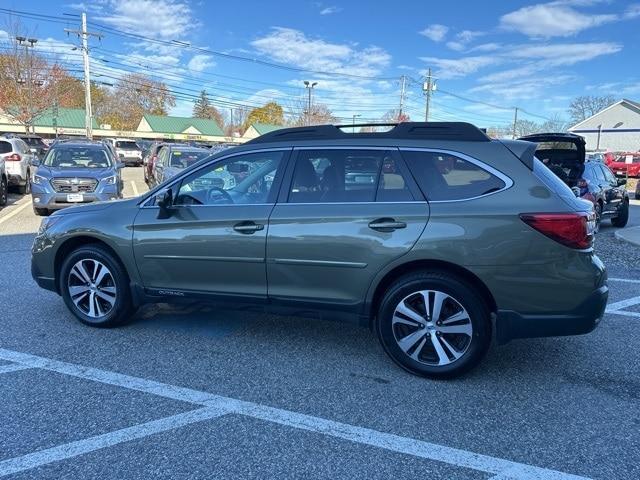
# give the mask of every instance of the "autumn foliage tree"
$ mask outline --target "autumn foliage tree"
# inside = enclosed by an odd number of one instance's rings
[[[263,106],[255,108],[249,112],[242,129],[245,130],[251,125],[255,123],[262,123],[276,125],[284,125],[284,111],[281,105],[276,102],[269,102]]]

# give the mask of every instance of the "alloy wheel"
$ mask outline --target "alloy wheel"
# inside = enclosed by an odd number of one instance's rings
[[[418,362],[431,366],[442,366],[451,364],[461,358],[468,350],[472,340],[473,328],[469,314],[459,301],[446,293],[436,290],[422,290],[411,294],[400,301],[395,309],[392,321],[393,334],[399,348],[408,356]]]
[[[114,307],[117,296],[117,292],[113,276],[110,270],[102,263],[94,259],[82,259],[74,264],[69,273],[67,282],[67,286],[70,297],[76,307],[85,315],[91,318],[97,319],[106,316]]]

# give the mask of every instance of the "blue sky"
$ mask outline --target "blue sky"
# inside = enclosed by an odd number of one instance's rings
[[[65,34],[63,28],[78,28],[80,11],[87,11],[91,30],[105,34],[100,42],[92,38],[92,68],[97,80],[111,83],[125,71],[138,71],[164,81],[179,94],[174,114],[190,115],[193,95],[205,88],[225,112],[237,105],[257,106],[273,99],[284,105],[287,112],[294,114],[305,97],[303,80],[318,81],[314,98],[326,104],[345,121],[355,114],[370,120],[399,105],[401,76],[407,76],[405,107],[413,120],[424,119],[422,83],[427,68],[431,67],[438,82],[431,109],[433,120],[467,120],[482,126],[506,124],[511,120],[514,111],[495,107],[521,107],[522,117],[541,122],[541,117],[566,116],[567,105],[575,95],[607,95],[640,99],[640,3],[619,1],[567,0],[540,3],[519,1],[449,2],[412,1],[388,2],[251,1],[233,2],[186,0],[97,0],[82,2],[43,0],[20,1],[1,0],[0,7],[53,16],[49,18],[19,18],[28,33],[41,39],[38,48],[72,68],[82,67],[77,51],[70,50],[78,40]],[[134,33],[163,43],[123,36],[111,29]],[[8,14],[0,12],[5,21],[0,24],[0,40],[6,36]],[[230,58],[225,55],[257,59],[260,63]],[[277,64],[284,68],[272,67],[261,62]]]

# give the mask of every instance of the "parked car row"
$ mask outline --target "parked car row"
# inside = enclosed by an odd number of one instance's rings
[[[599,230],[602,219],[609,218],[614,227],[625,227],[628,222],[629,214],[629,196],[625,187],[627,179],[620,179],[616,177],[608,166],[599,159],[587,155],[585,149],[585,141],[583,137],[570,133],[540,133],[523,137],[520,139],[537,143],[536,156],[561,180],[570,187],[577,197],[587,200],[593,205],[595,216],[595,231]]]
[[[184,144],[157,142],[150,147],[149,152],[144,161],[144,179],[148,186],[152,188],[171,178],[184,169],[212,154],[211,148],[197,147]]]

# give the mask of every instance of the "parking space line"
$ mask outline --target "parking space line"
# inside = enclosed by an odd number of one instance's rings
[[[640,284],[640,280],[631,279],[617,278],[611,278],[611,277],[607,279],[610,281],[620,282],[629,283],[636,283]]]
[[[0,476],[9,475],[95,451],[122,443],[185,426],[191,424],[219,417],[228,413],[225,409],[213,408],[200,408],[186,412],[114,431],[27,454],[22,456],[0,461]]]
[[[634,297],[616,302],[608,305],[606,309],[606,313],[616,313],[616,311],[621,310],[627,307],[636,305],[640,304],[640,296],[636,296],[638,297]]]
[[[27,196],[28,200],[25,203],[21,204],[17,207],[13,210],[8,213],[7,215],[0,217],[0,224],[1,224],[7,221],[31,205],[31,198]]]
[[[27,365],[17,364],[10,364],[6,365],[0,365],[0,374],[23,370],[33,368],[33,367]]]
[[[616,311],[606,312],[613,315],[620,315],[640,318],[640,312],[627,311],[623,310],[614,310]]]
[[[135,181],[131,180],[131,184],[133,192],[135,197],[139,196],[139,194]]]
[[[145,392],[163,397],[197,404],[211,409],[215,412],[235,413],[266,421],[322,434],[417,457],[436,461],[459,467],[465,467],[512,479],[528,479],[539,478],[563,480],[577,480],[586,478],[494,457],[356,426],[286,410],[221,396],[210,393],[127,375],[69,363],[0,348],[0,359],[19,363],[76,377]],[[81,441],[54,448],[49,456],[39,456],[39,451],[20,458],[26,459],[14,464],[0,462],[0,474],[5,471],[1,468],[14,468],[18,465],[42,465],[48,457],[51,462],[57,460],[64,452],[70,445],[79,450],[71,456],[83,454],[86,447]],[[88,440],[90,445],[99,444],[105,440]],[[146,436],[143,427],[137,435]],[[131,427],[130,432],[138,432],[137,427]]]

